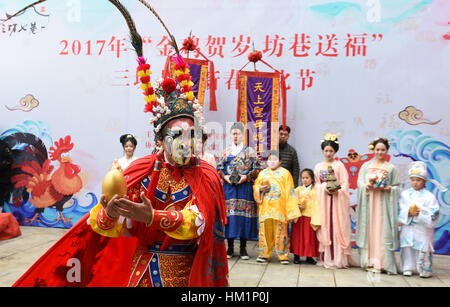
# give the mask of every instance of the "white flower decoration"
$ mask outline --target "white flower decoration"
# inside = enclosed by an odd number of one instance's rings
[[[159,132],[161,128],[161,124],[160,124],[154,129],[157,134]]]

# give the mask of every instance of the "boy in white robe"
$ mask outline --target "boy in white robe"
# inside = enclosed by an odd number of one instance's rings
[[[400,239],[402,270],[404,276],[412,276],[413,273],[419,273],[420,277],[425,278],[431,277],[434,234],[434,228],[439,215],[439,205],[434,195],[425,188],[425,184],[427,179],[427,168],[425,163],[418,161],[411,163],[409,171],[409,176],[412,187],[402,192],[400,200],[398,221],[401,225]]]

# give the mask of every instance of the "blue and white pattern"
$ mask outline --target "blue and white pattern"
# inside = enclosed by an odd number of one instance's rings
[[[404,157],[409,159],[409,161],[421,161],[426,163],[428,171],[428,179],[433,179],[439,182],[445,187],[450,188],[450,146],[443,141],[433,136],[427,135],[418,130],[410,130],[401,129],[391,131],[388,135],[391,145],[390,151],[397,157]],[[438,189],[434,183],[427,182],[426,187],[436,198],[440,207],[440,216],[435,227],[435,241],[434,245],[435,253],[442,254],[450,254],[450,189],[445,192]]]

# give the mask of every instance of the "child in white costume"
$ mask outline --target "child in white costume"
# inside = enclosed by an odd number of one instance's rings
[[[409,176],[412,187],[402,192],[400,200],[398,221],[401,225],[400,239],[402,270],[404,276],[410,276],[415,272],[420,274],[420,277],[426,278],[431,277],[434,234],[434,228],[439,215],[439,205],[434,195],[425,188],[425,184],[427,179],[427,168],[425,163],[417,161],[411,164],[409,171]]]

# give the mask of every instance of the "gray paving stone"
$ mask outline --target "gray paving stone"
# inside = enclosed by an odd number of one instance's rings
[[[255,263],[258,255],[257,242],[248,242],[248,252],[251,260],[242,260],[237,257],[230,259],[228,263],[229,271],[229,280],[230,286],[241,287],[412,287],[450,287],[450,256],[435,255],[433,263],[434,276],[429,279],[423,279],[416,276],[406,278],[401,275],[389,276],[385,274],[370,274],[359,268],[340,269],[332,270],[317,266],[306,264],[292,264],[293,256],[290,255],[291,264],[287,265],[281,265],[274,255],[270,263],[266,264]],[[38,258],[62,236],[68,231],[64,229],[57,229],[33,227],[21,227],[22,236],[6,241],[0,241],[0,287],[11,286]],[[356,250],[354,250],[354,260],[358,259]],[[239,244],[238,239],[235,243],[237,253]],[[398,252],[395,257],[399,260]]]

